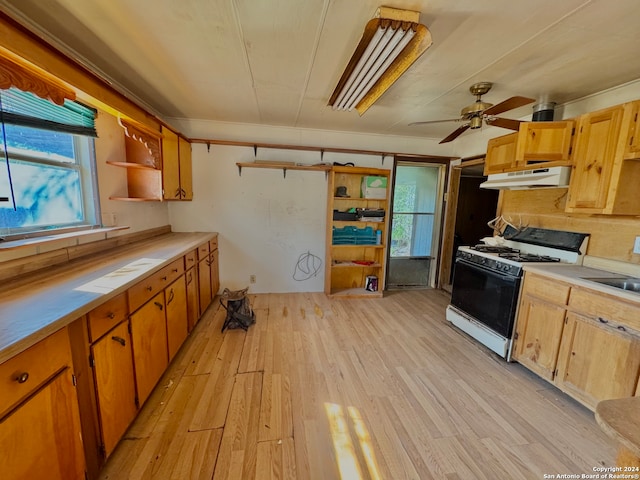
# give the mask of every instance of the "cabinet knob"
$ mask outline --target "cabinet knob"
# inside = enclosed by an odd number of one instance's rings
[[[17,376],[15,380],[19,383],[22,384],[26,382],[28,380],[29,376],[28,372],[23,372],[23,373]]]
[[[115,313],[111,312],[107,314],[107,317],[110,319],[114,319],[115,317]]]
[[[126,346],[126,342],[125,339],[122,338],[117,336],[112,336],[111,339],[119,343],[123,346]]]
[[[153,287],[151,286],[149,286],[145,289],[148,291],[152,291],[153,289]]]
[[[166,276],[164,276],[160,278],[164,281],[166,281],[168,277]]]
[[[176,268],[172,269],[173,274],[174,273],[177,273],[178,272],[178,268]]]

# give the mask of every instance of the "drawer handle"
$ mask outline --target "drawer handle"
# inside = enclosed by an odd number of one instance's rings
[[[126,346],[126,342],[125,339],[122,338],[117,336],[112,336],[111,339],[119,343],[123,346]]]
[[[107,314],[107,317],[110,319],[114,319],[115,317],[115,313],[111,312]]]
[[[156,302],[153,303],[162,311],[164,307],[162,303],[156,301]]]
[[[168,277],[166,276],[164,276],[160,278],[164,281],[166,281]]]
[[[152,291],[153,289],[153,287],[151,286],[149,286],[147,287],[146,288],[147,291]]]
[[[173,270],[172,268],[172,272],[177,273],[178,272],[178,268],[174,268]]]
[[[598,317],[598,321],[601,323],[606,324],[608,323],[608,320],[601,317]]]
[[[15,380],[19,383],[22,384],[26,382],[28,380],[29,376],[28,372],[25,372],[17,376]]]
[[[626,332],[627,330],[624,326],[620,325],[616,328],[621,331]]]
[[[173,288],[171,288],[168,300],[167,301],[167,305],[171,303],[174,299],[174,292]]]
[[[192,262],[194,262],[194,259],[192,258],[187,258],[187,261]]]

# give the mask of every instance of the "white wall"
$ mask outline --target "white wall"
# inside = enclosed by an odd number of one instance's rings
[[[209,153],[205,144],[193,144],[193,166],[194,196],[193,202],[175,202],[168,205],[171,224],[175,231],[218,231],[219,236],[221,288],[237,289],[250,286],[253,293],[274,292],[315,292],[323,290],[324,272],[327,181],[323,172],[289,170],[285,179],[281,170],[257,169],[243,169],[240,177],[235,162],[253,162],[254,148],[211,145]],[[211,138],[240,141],[375,150],[422,154],[447,155],[449,150],[432,141],[415,138],[352,134],[313,130],[176,120],[179,129],[192,138]],[[309,164],[320,163],[320,153],[290,150],[258,149],[257,159],[288,161]],[[324,153],[323,162],[352,162],[359,166],[391,169],[393,160],[388,156],[382,166],[381,156]],[[318,274],[304,281],[295,281],[293,276],[299,257],[308,252],[320,258],[323,263]],[[249,277],[256,274],[256,285],[249,285]],[[297,276],[305,276],[299,270]]]

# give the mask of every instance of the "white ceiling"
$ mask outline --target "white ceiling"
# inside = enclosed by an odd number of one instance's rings
[[[409,122],[453,118],[474,99],[467,88],[476,81],[494,81],[494,88],[482,99],[495,104],[517,94],[560,104],[640,78],[640,5],[637,0],[391,0],[387,2],[365,0],[0,0],[0,8],[67,48],[166,119],[172,117],[333,130],[441,138],[459,126],[454,123],[408,127]],[[366,25],[380,5],[421,11],[420,21],[430,29],[434,45],[361,117],[355,112],[337,112],[326,104]],[[501,115],[513,118],[529,116],[531,105]],[[492,126],[498,134],[509,132]]]

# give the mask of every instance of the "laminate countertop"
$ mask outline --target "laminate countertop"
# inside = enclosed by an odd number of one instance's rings
[[[103,253],[86,257],[23,276],[0,288],[0,364],[16,355],[120,293],[125,291],[139,281],[216,236],[216,233],[199,233],[169,233],[108,250]]]
[[[584,287],[640,305],[640,294],[596,282],[588,279],[600,279],[626,277],[632,277],[629,275],[621,274],[579,265],[571,265],[555,263],[546,263],[536,264],[533,263],[529,264],[524,264],[523,268],[525,272],[537,273],[546,276],[578,286]]]

